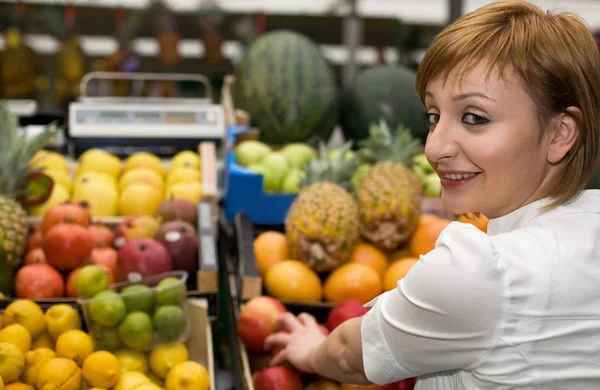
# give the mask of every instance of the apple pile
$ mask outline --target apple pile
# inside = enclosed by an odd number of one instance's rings
[[[419,179],[423,187],[423,194],[427,197],[441,197],[442,187],[440,179],[438,175],[428,161],[424,153],[421,153],[413,157],[412,161],[413,163],[412,170]]]
[[[46,211],[40,224],[31,226],[26,253],[22,266],[15,275],[15,294],[16,298],[44,299],[68,297],[75,298],[79,296],[74,285],[75,278],[79,270],[86,265],[97,265],[107,273],[110,283],[127,280],[130,273],[138,273],[143,277],[176,270],[186,271],[190,275],[195,275],[199,266],[199,239],[196,230],[197,209],[193,203],[184,199],[166,199],[159,207],[155,216],[139,215],[127,217],[113,229],[103,223],[92,221],[88,207],[83,203],[67,202],[54,206]]]
[[[305,374],[286,364],[279,366],[270,366],[270,360],[277,351],[265,351],[264,346],[265,339],[271,334],[281,331],[277,327],[277,319],[280,314],[287,312],[287,308],[280,301],[268,296],[259,296],[251,299],[241,308],[237,323],[237,333],[247,351],[251,370],[254,390],[360,390],[412,390],[416,379],[414,378],[383,386],[374,385],[366,386],[361,386],[344,383],[339,383]],[[361,302],[353,300],[346,300],[336,305],[328,314],[325,324],[320,324],[320,329],[323,334],[327,335],[341,324],[349,319],[365,315],[368,310]]]

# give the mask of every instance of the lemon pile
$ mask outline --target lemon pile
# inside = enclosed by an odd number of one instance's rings
[[[0,390],[142,390],[210,390],[209,376],[204,366],[189,359],[189,353],[185,345],[180,343],[156,347],[148,353],[125,349],[112,353],[101,350],[96,350],[92,338],[81,329],[81,320],[75,308],[65,304],[54,305],[45,312],[32,300],[17,300],[10,304],[0,318]]]
[[[29,164],[33,168],[40,169],[54,180],[55,184],[51,196],[44,204],[30,208],[28,212],[34,216],[43,216],[47,210],[66,201],[87,202],[92,217],[108,217],[134,215],[152,215],[164,199],[186,199],[197,204],[202,197],[201,160],[197,153],[190,151],[183,151],[174,156],[167,168],[159,157],[146,152],[136,152],[122,161],[117,156],[100,149],[90,149],[79,156],[73,176],[65,157],[57,153],[43,150],[34,155]]]

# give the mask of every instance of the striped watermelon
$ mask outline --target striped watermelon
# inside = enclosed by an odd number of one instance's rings
[[[234,96],[236,106],[248,112],[252,118],[252,124],[260,128],[262,140],[267,143],[280,145],[295,142],[306,142],[312,138],[326,140],[331,134],[337,122],[337,86],[333,71],[320,52],[319,48],[305,36],[291,31],[281,30],[268,33],[253,42],[236,68]]]

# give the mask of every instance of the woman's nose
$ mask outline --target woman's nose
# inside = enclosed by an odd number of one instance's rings
[[[440,121],[435,127],[431,129],[426,140],[425,149],[425,154],[430,163],[435,164],[441,160],[455,157],[458,153],[458,148],[456,140],[456,136],[451,124]]]

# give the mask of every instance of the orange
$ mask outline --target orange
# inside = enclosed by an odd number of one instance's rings
[[[267,271],[265,279],[265,288],[268,294],[276,298],[288,300],[317,302],[322,300],[322,286],[321,281],[316,272],[300,261],[290,260],[285,260],[274,265]]]
[[[419,220],[419,223],[416,230],[412,236],[409,244],[409,248],[412,255],[417,257],[420,255],[425,254],[434,249],[436,241],[441,233],[452,221],[447,219],[427,214],[422,214]]]
[[[414,257],[409,257],[401,259],[395,261],[388,267],[384,273],[383,278],[383,287],[385,291],[389,291],[395,289],[399,280],[405,277],[414,264],[419,260]]]
[[[487,228],[489,221],[489,219],[485,216],[483,214],[479,214],[478,216],[470,214],[468,215],[463,214],[463,215],[458,216],[457,221],[465,223],[470,223],[477,227],[479,229],[484,232],[487,232]]]
[[[268,269],[278,262],[288,259],[288,244],[286,236],[282,233],[275,231],[268,231],[262,233],[254,240],[253,244],[258,271],[261,277],[265,277]]]
[[[366,243],[360,243],[354,247],[350,258],[350,262],[354,263],[358,263],[367,265],[373,268],[379,275],[383,275],[383,273],[388,266],[388,262],[386,254],[374,246],[370,244]]]
[[[327,278],[324,285],[324,293],[326,301],[336,303],[349,299],[359,300],[362,303],[366,303],[382,293],[382,287],[381,276],[371,267],[365,264],[353,263],[346,263],[333,271]]]

